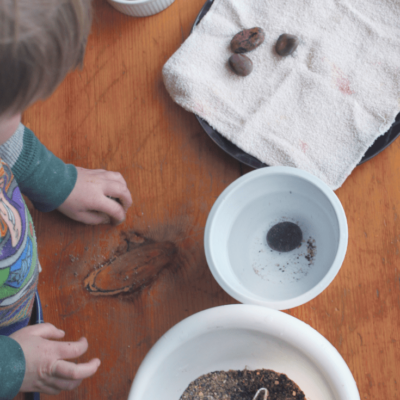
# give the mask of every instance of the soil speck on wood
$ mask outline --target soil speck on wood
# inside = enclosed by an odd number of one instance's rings
[[[305,396],[298,386],[284,374],[281,374],[271,370],[262,369],[253,371],[247,370],[238,371],[232,370],[227,372],[223,371],[216,371],[201,376],[191,383],[182,395],[180,400],[252,400],[259,389],[264,388],[268,389],[269,393],[268,400],[305,400]],[[261,395],[257,397],[263,398]]]

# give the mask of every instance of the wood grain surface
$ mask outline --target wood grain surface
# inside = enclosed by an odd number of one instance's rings
[[[87,336],[90,348],[82,360],[99,357],[103,363],[94,378],[85,380],[77,390],[60,394],[58,399],[126,399],[136,372],[145,355],[164,332],[189,315],[208,308],[236,302],[218,286],[207,267],[203,247],[204,228],[209,211],[220,193],[233,181],[250,170],[227,155],[214,144],[202,130],[194,116],[173,103],[163,85],[161,73],[162,66],[188,36],[204,0],[178,0],[164,12],[147,18],[132,18],[117,12],[103,0],[94,0],[95,17],[83,69],[71,73],[48,100],[34,105],[24,114],[23,121],[59,158],[78,166],[120,171],[128,182],[134,201],[125,223],[119,226],[86,226],[68,219],[57,212],[45,214],[32,210],[37,232],[42,269],[39,286],[45,320],[67,331],[67,341]],[[286,312],[309,324],[329,340],[345,359],[356,380],[362,400],[400,399],[400,139],[374,159],[357,168],[337,192],[347,215],[349,228],[349,247],[344,264],[334,281],[320,296],[302,306]],[[132,279],[132,271],[140,271],[140,279]]]

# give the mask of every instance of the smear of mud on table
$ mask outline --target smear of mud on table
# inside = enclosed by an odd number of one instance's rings
[[[133,293],[154,282],[160,272],[174,260],[177,254],[178,250],[175,244],[169,241],[161,242],[156,242],[152,240],[141,236],[135,232],[125,236],[125,242],[116,252],[112,257],[89,274],[84,280],[84,288],[91,294],[97,296],[111,296],[123,293]]]

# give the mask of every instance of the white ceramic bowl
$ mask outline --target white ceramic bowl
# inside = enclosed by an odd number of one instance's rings
[[[334,347],[321,335],[307,324],[282,312],[255,305],[229,305],[206,310],[189,317],[176,325],[160,338],[144,359],[135,377],[129,396],[129,400],[146,400],[156,398],[168,400],[178,400],[190,383],[201,375],[218,370],[271,369],[277,372],[284,373],[302,389],[308,400],[360,400],[355,381],[346,363]]]
[[[212,208],[207,221],[205,232],[205,251],[208,264],[214,277],[222,288],[231,296],[242,303],[257,304],[280,310],[295,307],[305,303],[317,296],[330,284],[340,269],[346,253],[348,238],[347,220],[341,203],[332,190],[323,182],[314,176],[304,171],[288,167],[268,167],[253,171],[241,177],[234,182],[221,194]],[[283,221],[294,222],[300,226],[304,239],[301,247],[290,252],[280,253],[269,248],[266,238],[267,233],[272,226]]]
[[[158,13],[162,11],[171,5],[175,0],[108,0],[109,4],[114,8],[124,14],[135,17],[144,17],[153,15]]]

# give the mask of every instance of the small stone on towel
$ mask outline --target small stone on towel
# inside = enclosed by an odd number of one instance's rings
[[[252,72],[253,68],[253,64],[251,60],[246,56],[242,54],[233,54],[229,59],[229,63],[232,69],[237,75],[242,76],[247,76]]]
[[[231,50],[235,53],[246,53],[252,51],[263,43],[265,39],[265,34],[262,28],[255,27],[253,28],[244,30],[240,32],[234,36],[231,42]]]

